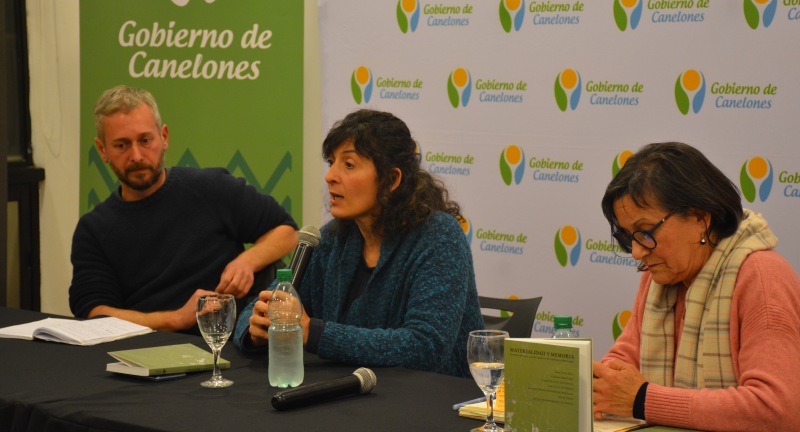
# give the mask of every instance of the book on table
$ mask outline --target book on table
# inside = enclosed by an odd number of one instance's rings
[[[190,343],[125,350],[109,352],[108,354],[119,361],[107,364],[106,371],[138,376],[152,376],[213,370],[213,355],[209,352]],[[230,367],[230,362],[220,357],[219,365],[222,370]]]
[[[607,415],[600,421],[593,421],[593,432],[619,432],[630,431],[644,427],[644,421],[628,417],[622,417]],[[481,420],[485,420],[488,412],[488,407],[486,401],[474,403],[465,405],[459,408],[458,412],[459,416]],[[505,423],[506,415],[506,382],[504,382],[497,391],[494,409],[494,418],[497,423]],[[509,358],[506,357],[506,363]]]
[[[36,339],[61,343],[86,346],[98,344],[131,337],[153,332],[151,328],[113,317],[103,317],[92,319],[84,320],[53,318],[48,318],[28,323],[0,328],[0,337],[31,340]]]
[[[590,339],[514,338],[510,338],[505,340],[505,416],[506,424],[515,430],[537,430],[541,432],[593,432],[592,380],[592,343]]]

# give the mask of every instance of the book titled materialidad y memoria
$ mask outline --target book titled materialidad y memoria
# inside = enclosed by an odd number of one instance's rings
[[[515,430],[536,430],[540,432],[591,432],[593,428],[592,383],[592,345],[589,339],[508,338],[505,342],[505,423]]]
[[[111,352],[107,353],[119,361],[107,364],[106,371],[139,376],[154,376],[170,374],[213,370],[213,357],[211,353],[190,343],[182,344],[134,349]],[[230,362],[220,357],[219,362],[220,368],[225,369],[230,367]]]
[[[567,431],[621,432],[634,430],[644,427],[644,421],[632,418],[606,415],[602,420],[591,420],[591,349],[589,340],[572,340],[534,339],[506,339],[504,383],[498,391],[494,409],[495,421],[504,422],[511,428],[512,423],[517,426],[512,430]],[[460,416],[484,420],[488,412],[487,403],[481,402],[463,406],[459,410]],[[587,373],[590,379],[587,385],[583,379]],[[581,416],[581,412],[588,410],[589,417]],[[553,408],[561,413],[550,413]],[[513,402],[509,403],[509,397],[513,398]],[[507,351],[510,345],[512,352]]]

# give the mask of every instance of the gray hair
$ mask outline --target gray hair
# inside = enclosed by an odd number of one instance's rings
[[[119,85],[105,91],[96,102],[93,112],[97,136],[102,141],[104,141],[103,122],[106,117],[121,111],[125,112],[129,112],[143,103],[150,107],[153,112],[157,127],[161,130],[162,122],[159,110],[155,99],[151,93],[146,90],[125,85]]]

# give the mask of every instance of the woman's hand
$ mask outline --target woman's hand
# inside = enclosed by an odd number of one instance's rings
[[[268,328],[270,324],[270,320],[267,314],[268,305],[272,295],[272,291],[267,291],[259,292],[259,298],[254,305],[252,314],[250,318],[249,334],[253,346],[263,346],[267,344],[268,340]]]
[[[265,346],[268,342],[268,329],[270,325],[270,319],[267,313],[269,303],[272,297],[273,291],[267,291],[259,292],[259,298],[254,305],[252,314],[250,318],[249,334],[253,346]],[[301,304],[300,306],[302,313],[300,323],[303,330],[303,345],[307,343],[310,318],[306,313]]]
[[[635,367],[623,361],[613,359],[604,364],[596,361],[593,362],[593,402],[595,419],[602,420],[602,412],[628,417],[633,417],[633,406],[638,390],[645,381],[643,377]]]

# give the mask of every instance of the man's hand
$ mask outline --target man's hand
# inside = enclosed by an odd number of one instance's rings
[[[247,295],[253,285],[256,273],[265,267],[279,260],[288,254],[298,244],[298,234],[294,227],[287,225],[280,225],[264,234],[255,241],[252,247],[244,251],[227,265],[222,274],[218,286],[214,289],[218,293],[232,294],[238,299]]]
[[[593,401],[595,418],[599,420],[604,412],[621,416],[631,417],[633,413],[633,406],[638,390],[645,381],[643,377],[634,366],[617,359],[613,359],[606,363],[593,362]]]
[[[240,255],[226,266],[220,278],[220,282],[215,289],[216,293],[227,294],[232,294],[235,298],[239,299],[243,297],[248,293],[254,282],[256,266],[249,262],[245,255]]]
[[[196,316],[198,299],[203,295],[214,294],[214,292],[201,289],[197,289],[185,304],[179,309],[173,312],[172,320],[172,325],[175,330],[185,330],[190,328],[197,323]]]
[[[169,311],[143,312],[125,309],[121,309],[103,305],[94,307],[89,313],[87,317],[91,318],[95,316],[111,316],[115,317],[149,327],[155,330],[172,332],[190,329],[196,324],[196,307],[199,296],[215,293],[212,291],[197,289],[184,305],[176,310]]]

